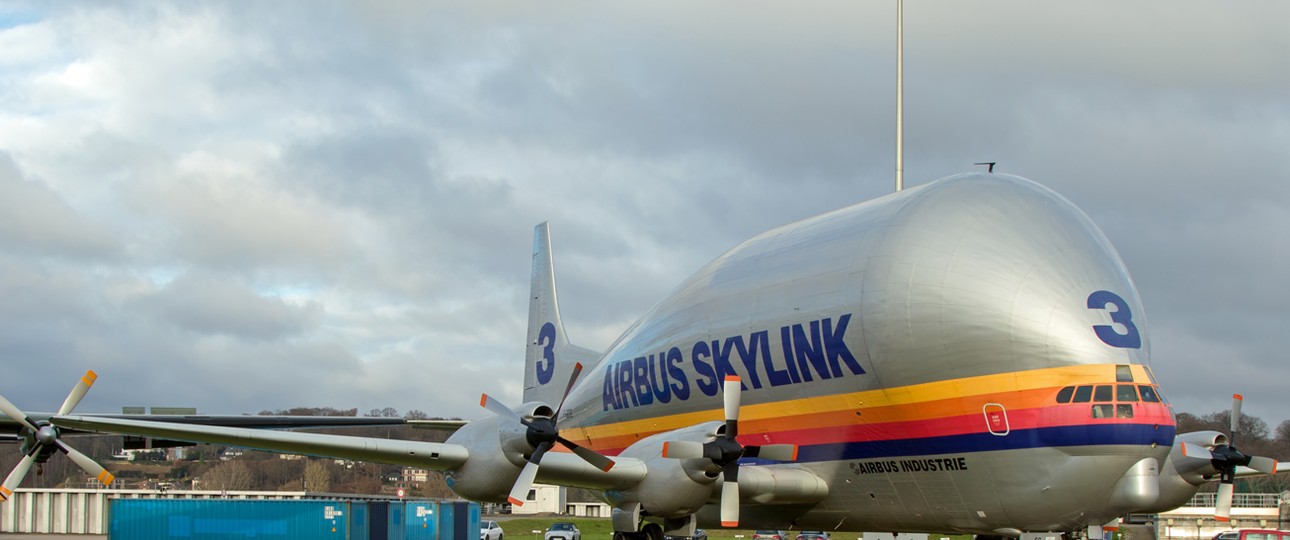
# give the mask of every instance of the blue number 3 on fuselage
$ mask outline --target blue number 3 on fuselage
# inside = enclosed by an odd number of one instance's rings
[[[1141,348],[1141,335],[1132,320],[1132,314],[1128,305],[1122,297],[1109,291],[1100,290],[1092,293],[1087,300],[1087,308],[1092,309],[1107,310],[1112,322],[1123,327],[1124,333],[1119,333],[1114,325],[1096,325],[1092,327],[1099,339],[1110,346],[1121,348]],[[1109,311],[1107,306],[1114,306],[1114,311]]]

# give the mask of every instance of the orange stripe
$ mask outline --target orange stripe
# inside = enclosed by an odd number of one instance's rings
[[[0,501],[6,501],[12,493],[9,489],[0,486]]]
[[[789,400],[744,406],[741,411],[741,433],[750,434],[818,428],[842,428],[852,426],[928,420],[981,413],[981,406],[988,402],[1002,403],[1010,410],[1040,408],[1054,405],[1053,396],[1060,387],[1083,384],[1111,384],[1115,379],[1115,364],[1094,364],[1041,369],[938,381],[910,386]],[[649,435],[722,418],[722,409],[710,410],[586,427],[568,435],[571,439],[596,449],[624,448]]]

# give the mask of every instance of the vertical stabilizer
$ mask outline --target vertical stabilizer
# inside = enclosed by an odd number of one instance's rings
[[[548,223],[544,222],[535,227],[533,246],[533,255],[523,400],[527,402],[537,401],[546,403],[554,407],[560,402],[575,364],[581,361],[587,369],[599,358],[599,353],[570,344],[559,313]]]

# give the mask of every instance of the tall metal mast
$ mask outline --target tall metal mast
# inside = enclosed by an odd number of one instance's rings
[[[902,18],[903,12],[903,0],[897,0],[897,77],[896,126],[896,152],[895,175],[895,191],[900,192],[903,188],[903,22]]]

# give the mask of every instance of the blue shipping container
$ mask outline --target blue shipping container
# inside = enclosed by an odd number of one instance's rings
[[[110,501],[109,538],[116,540],[155,539],[215,540],[248,538],[281,540],[304,539],[370,540],[477,540],[480,518],[479,504],[465,502],[405,501],[263,500],[179,499],[114,499]]]

